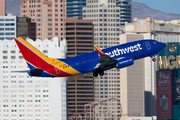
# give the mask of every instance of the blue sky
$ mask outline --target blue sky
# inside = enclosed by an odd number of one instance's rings
[[[169,13],[180,14],[180,0],[131,0],[134,2],[138,2],[143,3],[149,7],[153,9],[162,11],[163,12]]]

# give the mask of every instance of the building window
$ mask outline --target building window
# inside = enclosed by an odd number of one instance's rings
[[[48,31],[52,31],[52,28],[48,28]]]
[[[15,50],[12,50],[11,53],[16,53]]]
[[[5,23],[5,26],[14,26],[14,23]]]
[[[4,50],[3,53],[8,53],[8,51]]]
[[[52,21],[52,19],[48,19],[48,21]]]
[[[47,50],[43,50],[43,53],[48,53],[48,51]]]
[[[52,35],[52,33],[48,33],[48,35]]]
[[[48,26],[52,26],[52,23],[48,23]]]
[[[3,56],[3,59],[7,59],[9,57],[7,56]]]
[[[74,25],[74,23],[66,23],[66,26]]]
[[[48,12],[52,12],[52,9],[48,9]]]
[[[11,59],[15,59],[17,57],[15,56],[11,56]]]

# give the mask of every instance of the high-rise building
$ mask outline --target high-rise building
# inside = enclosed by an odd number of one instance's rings
[[[16,38],[17,36],[17,16],[13,16],[12,14],[8,14],[7,16],[0,16],[0,40],[5,40],[5,39],[9,40],[13,40],[15,36]]]
[[[67,81],[65,77],[59,78],[45,78],[31,77],[26,73],[12,73],[11,71],[29,70],[29,69],[21,53],[14,40],[1,40],[0,43],[0,99],[1,97],[0,104],[0,119],[4,119],[8,120],[12,119],[21,120],[25,119],[28,120],[67,120],[67,104],[66,87]],[[47,56],[55,58],[66,58],[66,41],[64,40],[60,42],[58,38],[53,38],[53,40],[43,40],[45,41],[37,40],[36,41],[30,40],[26,40],[31,44]]]
[[[36,23],[31,22],[31,18],[25,17],[20,17],[14,16],[11,14],[7,14],[7,16],[0,16],[0,40],[5,40],[5,39],[9,40],[13,40],[16,36],[21,37],[25,39],[28,37],[34,40],[36,40]]]
[[[93,27],[92,20],[84,20],[76,18],[67,18],[66,23],[66,30],[67,50],[67,57],[73,57],[81,54],[85,54],[93,51]],[[94,91],[94,87],[93,89],[94,83],[92,74],[86,74],[88,75],[83,76],[85,75],[80,76],[70,77],[68,83],[68,109],[69,113],[68,114],[69,118],[72,118],[74,114],[75,115],[84,111],[84,105],[86,104],[94,101],[94,95],[93,97]],[[79,115],[83,118],[85,117],[85,113],[83,113]]]
[[[129,22],[130,24],[131,20],[131,12],[132,14],[131,9],[131,1],[133,0],[116,0],[116,3],[117,7],[120,7],[120,26],[123,27],[124,27],[125,23],[125,22]]]
[[[36,28],[36,38],[39,39],[52,39],[52,37],[59,37],[61,41],[62,40],[65,38],[65,29],[66,11],[66,0],[28,0],[23,0],[23,2],[21,2],[21,17],[28,17],[32,19],[32,22],[36,22],[37,27]]]
[[[152,62],[151,58],[150,57],[146,57],[146,58],[135,61],[134,65],[120,70],[121,72],[120,74],[121,78],[121,87],[120,91],[121,97],[121,102],[124,114],[127,114],[127,116],[123,116],[122,115],[123,119],[128,119],[125,117],[132,117],[133,113],[139,113],[141,117],[152,116],[156,116],[156,62]],[[125,23],[124,34],[120,34],[120,43],[124,43],[143,39],[154,39],[158,41],[166,43],[169,42],[179,42],[180,40],[180,36],[179,38],[180,32],[180,25],[176,24],[172,24],[174,23],[178,23],[178,21],[167,22],[154,20],[153,18],[149,18],[143,19],[134,18],[134,23]]]
[[[5,16],[5,15],[6,11],[5,13],[6,3],[5,4],[6,0],[1,0],[0,3],[0,16]]]
[[[81,19],[83,18],[83,14],[82,10],[83,12],[83,7],[86,7],[86,0],[66,0],[67,12],[67,17],[79,17],[77,18]]]
[[[120,17],[120,8],[116,6],[116,1],[114,0],[89,0],[87,1],[86,2],[86,6],[83,10],[83,19],[89,19],[93,20],[94,28],[94,44],[95,44],[100,48],[105,48],[117,45],[119,45]],[[94,83],[94,96],[95,102],[99,102],[104,100],[105,99],[113,97],[119,99],[120,99],[120,74],[119,70],[115,69],[110,69],[112,70],[105,71],[105,72],[104,76],[100,76],[95,78]],[[99,113],[103,113],[104,109],[106,109],[106,105],[104,103],[104,107],[102,106],[98,109],[95,110],[95,119],[103,119],[103,116],[99,116]],[[113,111],[113,115],[117,116],[120,112],[120,110],[116,104],[113,104],[111,110],[109,111]],[[109,119],[113,117],[109,116]]]
[[[19,37],[23,37],[21,38],[26,39],[28,37],[31,39],[36,40],[36,23],[31,22],[31,18],[25,17],[18,17],[17,20],[17,36]]]

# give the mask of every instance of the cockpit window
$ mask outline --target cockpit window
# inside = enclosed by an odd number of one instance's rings
[[[155,44],[156,44],[159,42],[157,41],[152,42]]]

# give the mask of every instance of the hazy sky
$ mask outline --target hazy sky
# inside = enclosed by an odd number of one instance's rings
[[[134,2],[138,2],[143,3],[149,7],[153,9],[163,11],[161,12],[171,13],[180,14],[180,0],[131,0]]]

